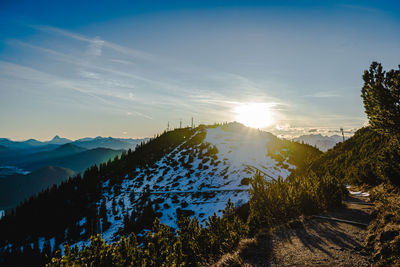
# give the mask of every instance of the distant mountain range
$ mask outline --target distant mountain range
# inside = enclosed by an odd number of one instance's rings
[[[0,166],[0,209],[8,208],[15,205],[34,194],[39,192],[49,186],[60,183],[73,175],[83,171],[94,164],[98,165],[120,155],[125,150],[115,150],[107,148],[101,148],[88,149],[77,146],[71,143],[68,143],[57,147],[53,150],[26,155],[7,161],[7,165]]]
[[[79,140],[72,142],[72,144],[89,149],[97,148],[100,147],[112,149],[126,149],[124,150],[132,149],[136,147],[136,145],[145,140],[141,139],[120,139],[109,137],[106,138],[102,137],[95,137],[97,138],[89,139]]]
[[[101,147],[105,148],[114,149],[124,149],[126,150],[134,148],[138,144],[149,139],[150,138],[138,139],[124,138],[102,137],[100,136],[93,138],[88,137],[80,139],[74,141],[66,138],[62,138],[57,135],[54,138],[48,141],[39,141],[34,139],[30,139],[25,141],[13,141],[9,139],[5,138],[0,138],[0,151],[2,151],[1,147],[10,149],[25,150],[31,151],[38,152],[37,148],[41,148],[40,151],[46,150],[50,150],[54,149],[58,145],[63,145],[69,143],[71,143],[81,147],[89,149]]]
[[[80,172],[85,170],[88,167],[95,164],[99,164],[120,155],[125,150],[115,150],[101,147],[90,149],[79,147],[71,143],[69,143],[56,148],[51,151],[32,154],[28,157],[12,162],[12,164],[26,170],[32,171],[47,166],[57,166],[71,169],[76,172]]]
[[[324,136],[320,134],[311,134],[307,135],[303,135],[292,139],[294,141],[307,144],[314,146],[315,146],[319,149],[324,152],[334,147],[337,143],[342,142],[343,142],[343,137],[338,135],[328,136]],[[349,139],[346,136],[345,139]]]
[[[4,138],[0,138],[0,209],[14,206],[33,194],[37,193],[49,186],[60,183],[69,177],[83,171],[93,165],[102,163],[121,155],[123,151],[130,149],[134,149],[136,145],[149,139],[121,139],[109,137],[84,138],[74,141],[56,136],[52,140],[43,142],[32,139],[24,141],[14,141]]]
[[[44,142],[31,139],[24,141],[15,141],[5,138],[0,138],[0,166],[5,165],[19,166],[22,164],[26,165],[27,162],[39,162],[45,159],[52,159],[73,154],[91,149],[100,148],[116,150],[126,150],[133,149],[142,142],[146,142],[149,138],[139,139],[123,139],[108,137],[84,138],[73,141],[68,139],[56,136],[49,141],[44,141]],[[98,150],[98,152],[102,151],[104,152],[108,150]]]
[[[66,138],[62,138],[57,135],[53,137],[53,139],[47,142],[49,144],[54,144],[61,145],[66,144],[72,142],[72,140]]]

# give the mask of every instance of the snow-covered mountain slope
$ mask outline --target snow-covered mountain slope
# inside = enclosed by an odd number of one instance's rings
[[[200,222],[204,224],[215,213],[220,216],[229,199],[237,206],[244,204],[250,199],[249,191],[251,178],[258,170],[268,179],[286,178],[297,168],[301,168],[314,157],[320,155],[320,151],[310,146],[280,139],[269,133],[246,127],[238,123],[230,123],[221,125],[207,126],[200,126],[194,129],[182,128],[166,132],[140,145],[133,151],[128,151],[112,161],[90,168],[83,174],[67,181],[58,187],[45,192],[21,206],[15,215],[6,216],[0,222],[0,232],[8,236],[2,242],[4,249],[23,240],[27,242],[39,242],[39,247],[43,247],[43,242],[62,248],[62,244],[79,245],[87,244],[91,235],[101,233],[107,242],[118,240],[120,236],[133,233],[140,234],[151,228],[154,217],[159,217],[163,223],[176,229],[177,218],[181,214],[197,217]],[[12,234],[15,229],[15,221],[22,227],[24,233]],[[31,228],[27,229],[23,227],[27,218],[31,218]],[[59,212],[61,206],[64,212]]]
[[[201,128],[192,136],[158,161],[152,167],[138,170],[133,176],[127,175],[117,191],[115,186],[110,188],[107,180],[104,184],[105,191],[104,196],[108,213],[108,219],[111,223],[110,228],[103,233],[104,239],[110,241],[116,238],[118,231],[123,225],[124,213],[131,211],[139,195],[147,186],[150,190],[152,199],[156,204],[156,212],[162,213],[161,222],[175,228],[176,224],[177,212],[182,210],[189,214],[197,216],[201,222],[205,222],[207,218],[215,213],[220,216],[229,198],[236,206],[246,203],[249,198],[249,187],[244,178],[251,178],[257,170],[270,179],[275,179],[279,177],[286,178],[295,167],[286,160],[281,164],[268,155],[268,144],[274,136],[268,133],[248,128],[238,124],[230,124],[211,128]],[[120,203],[113,209],[113,203]],[[132,199],[133,194],[136,198]]]

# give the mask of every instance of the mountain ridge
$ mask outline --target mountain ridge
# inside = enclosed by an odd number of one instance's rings
[[[97,165],[122,154],[124,150],[115,150],[107,148],[99,148],[89,149],[79,148],[78,146],[66,144],[71,147],[78,148],[75,152],[71,151],[67,151],[68,153],[62,152],[64,153],[56,157],[49,157],[40,159],[36,161],[29,161],[25,163],[20,164],[21,167],[28,170],[33,170],[50,165],[51,166],[57,166],[71,169],[78,173],[83,171],[87,168],[92,165],[97,164]]]
[[[114,160],[86,170],[82,177],[77,177],[65,183],[44,195],[39,195],[38,199],[53,197],[53,202],[32,201],[29,211],[25,209],[20,218],[32,213],[37,214],[38,220],[32,223],[36,228],[35,233],[38,238],[52,239],[60,233],[68,233],[66,237],[57,239],[57,246],[65,242],[81,246],[88,243],[88,237],[98,231],[102,232],[106,241],[110,242],[131,231],[138,233],[150,226],[154,217],[160,217],[161,221],[176,228],[176,217],[181,214],[194,215],[203,223],[214,213],[220,216],[229,198],[238,207],[249,200],[249,184],[245,178],[249,178],[258,171],[262,171],[271,179],[284,179],[295,169],[301,167],[301,159],[320,155],[320,151],[310,146],[279,139],[271,134],[233,123],[220,125],[202,126],[195,128],[183,128],[164,133],[144,144]],[[49,217],[46,210],[56,207],[54,216]],[[247,161],[238,158],[242,154],[246,154]],[[94,210],[101,210],[100,214],[93,213]]]
[[[298,137],[291,139],[294,141],[307,144],[314,146],[315,146],[322,151],[325,152],[332,148],[338,143],[343,142],[343,137],[338,135],[326,136],[325,136],[321,134],[310,134],[306,135],[302,135]],[[345,140],[349,139],[345,136]]]
[[[7,138],[0,138],[0,145],[12,149],[22,150],[39,149],[48,146],[64,145],[65,144],[70,143],[89,149],[100,147],[108,148],[113,149],[134,149],[136,145],[148,140],[148,138],[140,138],[136,139],[130,138],[124,138],[104,137],[98,136],[94,138],[86,137],[75,140],[71,140],[66,138],[62,138],[57,135],[48,141],[39,141],[34,139],[30,139],[23,141],[13,141]]]
[[[35,194],[36,194],[49,186],[57,185],[76,174],[73,170],[66,168],[51,166],[46,166],[26,175],[18,174],[10,176],[4,179],[0,179],[0,209],[3,209],[7,207],[13,207],[15,206],[26,198],[30,197]]]

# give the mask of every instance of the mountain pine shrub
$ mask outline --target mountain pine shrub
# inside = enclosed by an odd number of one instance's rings
[[[256,173],[251,183],[251,189],[250,191],[251,197],[249,202],[250,206],[250,214],[248,220],[249,228],[253,234],[262,228],[270,228],[274,226],[288,221],[302,214],[309,215],[328,209],[332,209],[341,205],[347,193],[347,191],[343,184],[336,178],[328,174],[321,177],[310,171],[308,174],[294,175],[285,180],[281,179],[267,181],[260,173]]]

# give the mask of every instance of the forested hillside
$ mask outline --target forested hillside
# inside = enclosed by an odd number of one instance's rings
[[[29,198],[30,196],[42,191],[43,189],[49,186],[58,185],[62,182],[75,175],[75,173],[73,170],[60,167],[48,166],[45,167],[33,172],[26,175],[21,174],[8,176],[7,178],[0,179],[0,209],[5,209],[14,207],[26,198]]]
[[[318,174],[329,173],[339,178],[344,179],[347,183],[358,184],[368,183],[366,184],[376,185],[382,182],[390,180],[396,183],[397,177],[384,172],[388,169],[388,164],[393,164],[393,161],[388,161],[388,157],[394,156],[396,152],[396,147],[392,146],[390,138],[380,134],[368,127],[364,127],[357,131],[353,136],[343,143],[339,143],[332,149],[328,151],[312,163],[311,169]]]
[[[319,150],[307,145],[281,140],[271,134],[248,128],[236,123],[231,124],[179,129],[165,133],[105,164],[89,168],[82,176],[78,175],[56,187],[50,188],[22,204],[14,212],[9,212],[0,222],[0,234],[5,237],[2,241],[4,260],[12,262],[19,259],[22,252],[16,251],[13,244],[19,244],[29,250],[30,244],[36,249],[35,255],[45,247],[47,256],[52,255],[61,244],[88,244],[88,237],[101,232],[108,243],[131,233],[141,234],[144,229],[150,230],[154,219],[158,217],[161,221],[174,229],[179,224],[178,217],[195,215],[202,227],[210,221],[213,214],[221,215],[229,198],[238,207],[245,204],[249,198],[249,184],[253,175],[258,172],[263,174],[268,181],[283,180],[295,169],[304,167],[304,162],[309,162],[320,154]],[[36,261],[40,258],[43,263],[43,257],[36,256]],[[31,224],[25,226],[27,219]],[[50,255],[48,247],[53,248]]]

